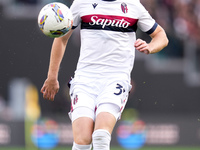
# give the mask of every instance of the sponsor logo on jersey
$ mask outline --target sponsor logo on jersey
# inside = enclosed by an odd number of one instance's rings
[[[122,3],[121,5],[121,9],[123,13],[128,13],[127,3],[126,5],[126,3]]]
[[[104,19],[100,18],[97,16],[92,16],[91,19],[92,22],[89,22],[89,25],[101,25],[103,29],[104,28],[106,27],[104,26],[113,26],[118,27],[129,28],[127,27],[131,24],[127,21],[123,19],[125,18],[119,19],[106,19],[106,18]]]
[[[105,15],[93,14],[95,15],[90,15],[84,16],[81,18],[82,20],[81,28],[84,29],[96,29],[109,30],[125,32],[135,32],[137,28],[137,23],[138,19],[130,18],[121,16],[117,16]]]

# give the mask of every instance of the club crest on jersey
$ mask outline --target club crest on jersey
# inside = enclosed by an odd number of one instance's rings
[[[121,5],[121,9],[123,13],[128,13],[128,11],[127,4],[123,2]]]

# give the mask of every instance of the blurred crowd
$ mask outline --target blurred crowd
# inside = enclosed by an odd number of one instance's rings
[[[200,43],[200,0],[140,0],[143,4],[160,25],[163,26],[167,33],[175,36],[180,39],[184,41],[189,39],[193,40],[197,43]]]

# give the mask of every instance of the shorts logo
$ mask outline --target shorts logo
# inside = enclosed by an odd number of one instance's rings
[[[73,104],[75,105],[78,101],[78,95],[76,95],[73,100]]]
[[[126,3],[122,3],[121,5],[121,9],[123,13],[128,13],[127,3],[126,5]]]

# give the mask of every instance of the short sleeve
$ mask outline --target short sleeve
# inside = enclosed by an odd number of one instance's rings
[[[71,11],[73,16],[73,25],[72,29],[74,29],[80,24],[81,20],[79,12],[80,12],[79,7],[80,3],[79,5],[79,0],[74,0],[70,8]]]
[[[148,33],[146,34],[150,34],[154,32],[158,25],[154,19],[153,19],[149,13],[144,7],[142,4],[139,6],[140,11],[140,15],[138,20],[138,24],[137,24],[138,26],[142,31]]]

